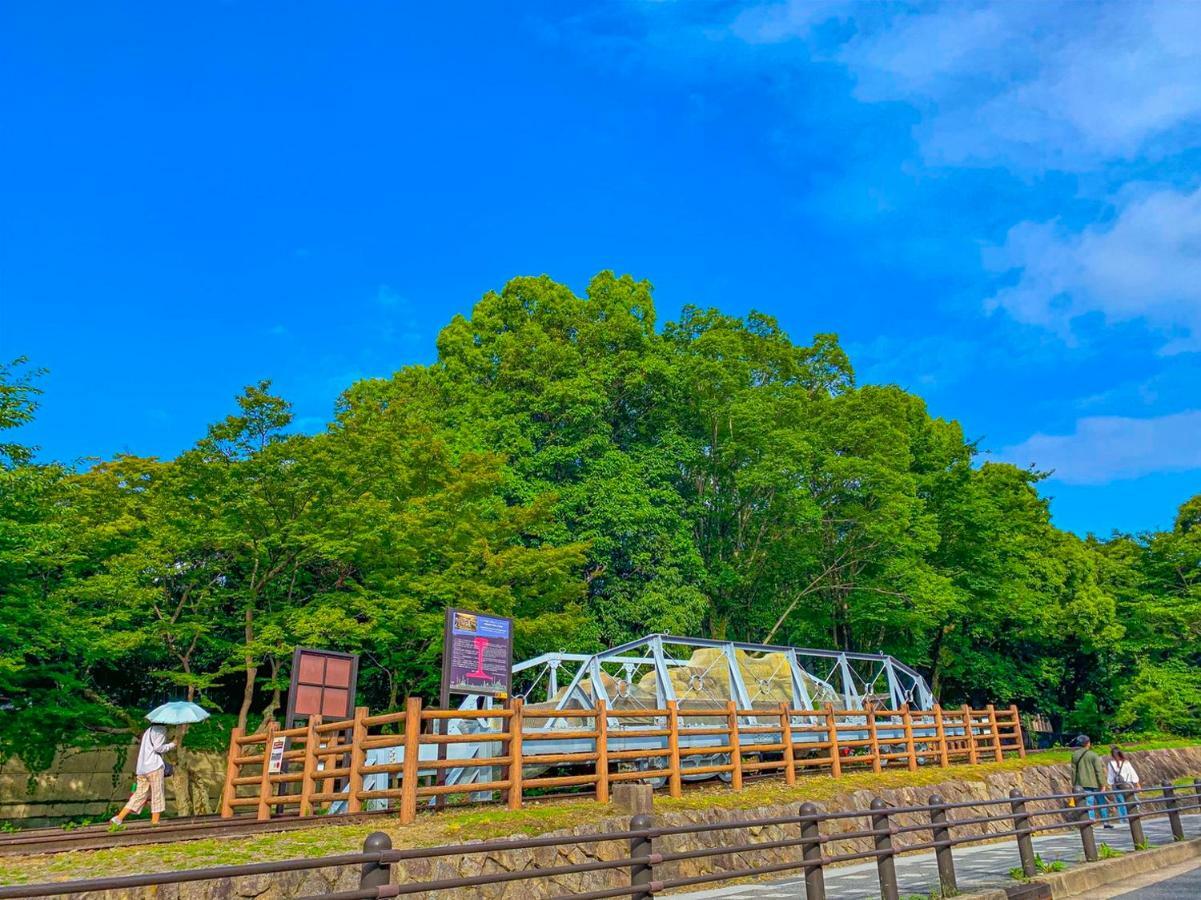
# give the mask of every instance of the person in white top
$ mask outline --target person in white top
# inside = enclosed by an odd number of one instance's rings
[[[141,737],[136,766],[136,784],[134,792],[121,811],[109,821],[113,824],[121,825],[128,814],[140,813],[149,797],[151,808],[151,824],[158,824],[161,814],[165,809],[165,793],[164,784],[165,762],[161,756],[176,747],[175,742],[168,742],[166,728],[161,725],[152,725]]]
[[[1139,775],[1120,747],[1114,745],[1106,765],[1107,783],[1112,790],[1120,782],[1129,785],[1137,791],[1139,784]],[[1126,821],[1128,810],[1124,800],[1124,794],[1115,791],[1111,793],[1117,805],[1118,815],[1121,821]]]

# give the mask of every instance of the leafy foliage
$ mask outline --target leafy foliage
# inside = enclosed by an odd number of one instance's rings
[[[443,611],[452,604],[516,617],[516,654],[607,646],[652,631],[890,652],[925,670],[945,703],[1015,702],[1100,737],[1108,731],[1197,733],[1201,714],[1201,496],[1185,503],[1171,532],[1083,540],[1052,527],[1037,473],[979,459],[957,423],[932,417],[921,399],[894,386],[857,385],[850,361],[832,334],[798,345],[769,316],[693,308],[659,327],[649,284],[604,272],[580,296],[547,278],[517,278],[442,329],[436,362],[348,386],[325,433],[297,434],[289,404],[264,381],[247,387],[231,413],[174,461],[122,455],[82,471],[36,462],[35,448],[0,442],[0,699],[0,751],[44,763],[56,744],[127,738],[143,708],[171,696],[192,697],[218,713],[194,738],[218,746],[226,728],[278,715],[293,645],[317,645],[362,653],[361,702],[394,708],[406,693],[436,694]],[[19,360],[0,368],[0,430],[21,426],[37,412],[36,374]]]

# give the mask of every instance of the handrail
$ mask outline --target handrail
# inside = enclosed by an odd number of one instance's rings
[[[952,848],[1010,837],[1017,838],[1023,871],[1031,876],[1036,873],[1031,836],[1075,828],[1080,832],[1086,859],[1094,862],[1098,856],[1091,811],[1126,805],[1131,836],[1137,848],[1146,844],[1142,820],[1168,816],[1175,840],[1185,838],[1181,813],[1201,811],[1201,778],[1194,779],[1191,794],[1183,794],[1171,783],[1140,789],[1121,784],[1107,794],[1091,795],[1084,791],[1026,796],[1014,789],[1008,797],[948,803],[933,795],[928,803],[893,808],[877,798],[868,809],[823,812],[811,803],[802,803],[794,815],[658,827],[648,815],[634,816],[628,829],[591,834],[494,840],[427,848],[392,849],[388,836],[378,832],[368,837],[363,853],[195,869],[174,872],[83,879],[74,881],[0,887],[0,900],[122,889],[346,866],[363,866],[359,890],[320,895],[345,898],[374,898],[624,869],[630,869],[630,887],[620,886],[574,895],[595,898],[625,896],[648,897],[660,891],[777,872],[803,870],[810,900],[824,899],[824,869],[838,863],[875,858],[879,867],[881,898],[894,900],[898,897],[893,859],[898,855],[935,850],[944,891],[956,889]],[[391,884],[389,866],[407,861],[613,842],[628,844],[631,852],[613,858],[459,877]],[[724,868],[694,876],[652,880],[646,874],[668,864],[691,859],[740,858],[741,854],[796,847],[805,850],[801,858],[747,868]],[[653,841],[663,837],[741,831],[745,834],[768,825],[801,825],[800,833],[769,841],[724,843],[666,853],[653,853]],[[870,827],[823,836],[821,824],[844,819],[867,819]],[[827,843],[871,839],[874,849],[826,855],[822,849]],[[1009,812],[952,819],[946,814],[952,809],[1007,806]],[[932,839],[893,848],[893,836],[928,831]],[[972,834],[953,833],[968,826],[1006,823],[1013,827]],[[895,825],[894,816],[925,814],[929,822]],[[1035,817],[1060,816],[1067,820],[1038,824],[1030,821]],[[1053,809],[1033,810],[1028,804],[1055,803]]]

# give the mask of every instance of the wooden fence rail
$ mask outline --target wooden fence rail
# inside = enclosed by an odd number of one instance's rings
[[[370,808],[395,809],[404,823],[413,821],[420,807],[499,794],[509,808],[519,809],[527,796],[571,790],[607,803],[614,783],[649,780],[678,798],[685,779],[715,776],[740,791],[746,778],[779,777],[793,785],[798,775],[827,772],[837,778],[849,770],[870,771],[1000,761],[1008,754],[1025,755],[1018,708],[887,710],[790,709],[787,705],[740,710],[733,701],[701,709],[670,702],[656,709],[614,709],[599,701],[596,708],[552,711],[527,708],[516,698],[503,709],[471,710],[424,709],[420,698],[409,698],[403,711],[372,716],[360,707],[351,719],[327,722],[315,717],[305,726],[284,730],[272,725],[251,735],[235,729],[230,737],[221,816],[254,815],[259,819],[326,812],[354,814]],[[278,770],[270,764],[276,739],[284,739]],[[475,756],[455,757],[453,747],[475,744]],[[547,740],[569,745],[569,750],[542,750]],[[450,780],[452,770],[471,776]],[[459,734],[445,727],[454,719]]]

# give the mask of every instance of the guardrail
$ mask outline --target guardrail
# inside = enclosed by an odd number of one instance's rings
[[[221,808],[222,817],[251,813],[261,820],[285,814],[304,816],[344,801],[346,813],[358,813],[367,804],[397,809],[402,823],[412,823],[420,806],[450,798],[499,792],[510,809],[521,808],[526,793],[585,788],[600,802],[608,802],[611,785],[620,782],[662,780],[673,798],[681,795],[683,779],[718,775],[738,791],[747,777],[773,775],[793,785],[798,774],[823,770],[836,777],[852,767],[878,772],[893,765],[915,770],[920,766],[1004,760],[1006,753],[1025,754],[1018,708],[887,710],[790,709],[786,704],[741,710],[734,702],[703,708],[683,708],[673,701],[654,709],[614,709],[599,701],[594,709],[528,710],[518,697],[499,710],[424,710],[420,698],[409,698],[404,711],[371,716],[366,708],[356,709],[353,719],[325,722],[316,717],[304,727],[281,730],[272,725],[263,732],[247,735],[236,729],[231,736]],[[368,750],[403,747],[402,761],[368,764]],[[486,755],[446,759],[449,746],[470,743],[486,749]],[[273,742],[282,738],[288,743],[275,772],[269,763]],[[451,770],[480,772],[478,779],[448,783],[444,774]],[[449,719],[467,725],[472,733],[446,734]],[[545,742],[572,743],[570,752],[542,751]],[[368,776],[382,776],[383,787],[364,788]]]
[[[926,805],[891,807],[877,797],[867,810],[821,812],[813,803],[802,803],[794,816],[657,827],[652,815],[634,815],[627,830],[595,834],[487,841],[444,847],[393,850],[389,836],[379,831],[368,837],[360,854],[32,885],[0,887],[0,900],[113,890],[345,866],[362,866],[358,889],[313,895],[303,900],[362,900],[573,876],[590,872],[612,872],[617,883],[605,888],[558,895],[555,900],[630,897],[644,900],[662,892],[730,880],[803,870],[808,900],[825,900],[825,870],[839,864],[875,859],[881,900],[899,900],[895,861],[898,855],[934,850],[943,895],[951,896],[958,890],[953,848],[1014,837],[1025,876],[1037,875],[1033,835],[1078,829],[1086,861],[1097,861],[1099,854],[1090,809],[1125,807],[1131,837],[1136,849],[1148,846],[1142,821],[1159,815],[1168,817],[1174,841],[1186,839],[1182,813],[1201,810],[1201,780],[1193,781],[1191,793],[1182,794],[1170,783],[1138,792],[1123,784],[1090,808],[1084,802],[1099,795],[1063,793],[1026,797],[1015,789],[1005,798],[946,803],[935,797]],[[473,876],[392,882],[392,865],[420,860],[454,859],[470,855],[601,844],[621,847],[607,859],[595,848],[593,861],[576,864],[537,866]],[[720,868],[694,876],[673,875],[672,865],[688,859],[734,860],[767,850],[793,851],[790,857],[771,864]],[[669,852],[662,842],[689,836],[757,832],[765,826],[780,826],[781,839],[754,842],[738,841]],[[856,852],[826,853],[828,844],[870,839],[872,849]],[[849,820],[865,820],[868,827],[829,834],[822,826]],[[896,835],[929,832],[930,840],[894,847]],[[954,818],[957,809],[1000,808],[998,813]],[[956,832],[967,826],[1002,825],[1002,830],[967,835]],[[920,816],[927,821],[897,824],[897,816]],[[551,895],[531,891],[530,897]]]

